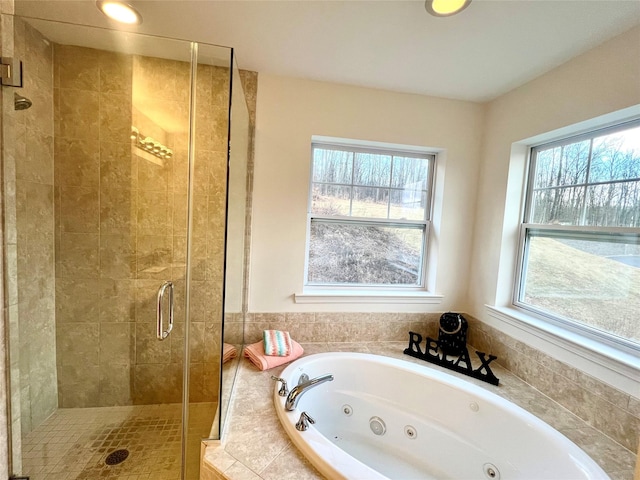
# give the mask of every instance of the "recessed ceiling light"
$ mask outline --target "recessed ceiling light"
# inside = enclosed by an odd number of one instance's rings
[[[471,2],[471,0],[425,0],[425,7],[428,13],[435,16],[441,17],[454,15],[465,9]]]
[[[110,18],[116,21],[127,24],[142,24],[142,17],[134,8],[127,4],[118,1],[106,0],[97,0],[96,4],[100,11]]]

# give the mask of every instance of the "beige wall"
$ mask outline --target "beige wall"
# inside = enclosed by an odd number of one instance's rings
[[[445,295],[440,305],[331,304],[313,305],[311,311],[438,311],[463,308],[466,303],[466,279],[468,271],[477,176],[484,107],[480,104],[260,74],[256,126],[256,157],[254,177],[252,243],[249,309],[253,312],[279,312],[310,311],[310,306],[294,304],[293,294],[302,293],[305,253],[306,219],[310,162],[311,136],[315,135],[429,147],[442,150],[437,167],[439,187],[437,191],[432,246],[438,248],[435,293]]]
[[[510,244],[514,238],[503,238],[503,223],[513,222],[512,218],[505,218],[505,210],[511,215],[519,210],[520,201],[521,179],[516,192],[507,190],[512,143],[632,106],[640,104],[640,26],[624,34],[574,59],[546,74],[488,103],[484,129],[481,169],[478,184],[478,197],[474,235],[472,265],[469,296],[474,313],[481,314],[484,304],[492,305],[502,300],[498,279],[502,251],[505,247],[512,251]]]
[[[478,318],[518,339],[639,398],[640,384],[637,379],[637,371],[622,365],[609,367],[610,362],[589,354],[576,354],[564,345],[557,345],[539,335],[533,335],[499,320],[488,312],[483,305],[509,306],[515,268],[517,229],[521,206],[526,145],[549,134],[554,136],[567,134],[565,127],[578,124],[579,129],[595,128],[596,124],[592,119],[598,117],[603,121],[623,120],[631,115],[640,115],[640,27],[637,27],[572,60],[535,80],[495,100],[488,105],[484,133],[481,174],[478,181],[479,185],[469,289],[470,312]]]
[[[515,266],[518,222],[521,210],[522,192],[527,145],[548,135],[555,136],[567,135],[570,130],[563,128],[573,125],[578,129],[595,128],[600,117],[600,122],[620,121],[634,115],[640,116],[640,26],[629,31],[489,103],[484,128],[472,257],[469,284],[470,313],[482,321],[479,328],[489,334],[478,346],[495,350],[510,370],[634,452],[640,435],[640,385],[637,370],[620,362],[620,353],[616,354],[617,361],[612,361],[540,333],[530,332],[502,317],[489,314],[484,305],[503,307],[509,306]]]
[[[496,100],[483,105],[264,75],[260,74],[258,103],[249,314],[244,330],[246,342],[258,341],[263,328],[283,328],[302,341],[352,341],[365,338],[395,340],[406,338],[407,330],[433,331],[434,313],[448,310],[469,311],[474,327],[472,342],[480,348],[497,353],[502,364],[634,453],[637,448],[640,421],[638,413],[640,383],[623,368],[620,374],[566,347],[559,347],[494,320],[485,311],[484,305],[506,305],[510,296],[526,146],[516,145],[513,150],[521,164],[514,167],[511,144],[632,106],[623,115],[640,114],[640,28],[635,28]],[[302,291],[306,233],[306,214],[312,134],[443,148],[446,152],[442,182],[442,223],[434,239],[439,245],[436,292],[445,295],[442,304],[409,306],[354,304],[295,305],[292,295]]]

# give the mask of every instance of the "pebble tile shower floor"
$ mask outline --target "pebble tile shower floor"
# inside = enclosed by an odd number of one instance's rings
[[[23,472],[33,480],[180,480],[181,413],[179,404],[166,405],[157,405],[68,409],[59,409],[36,429],[27,435],[22,444]],[[198,404],[196,409],[191,405],[190,416],[195,422],[207,422],[211,412],[215,410],[215,404]],[[105,462],[108,455],[117,449],[128,449],[129,456],[119,464],[109,466]],[[194,454],[189,461],[199,462],[199,449]]]

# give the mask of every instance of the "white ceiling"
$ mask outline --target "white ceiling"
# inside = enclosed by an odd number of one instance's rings
[[[240,68],[266,73],[364,86],[389,90],[476,101],[490,100],[542,74],[640,23],[640,0],[476,0],[460,15],[438,19],[427,14],[422,0],[347,0],[248,1],[244,0],[128,0],[143,15],[144,21],[134,31],[234,47]],[[15,0],[17,14],[74,23],[101,26],[112,26],[96,8],[94,0]]]

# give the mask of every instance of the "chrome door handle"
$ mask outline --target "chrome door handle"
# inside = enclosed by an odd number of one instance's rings
[[[157,298],[157,339],[161,341],[167,338],[173,328],[174,312],[174,294],[173,283],[170,281],[165,281],[158,291]],[[169,291],[169,318],[167,330],[164,330],[163,323],[164,317],[163,312],[164,294],[168,287]]]

